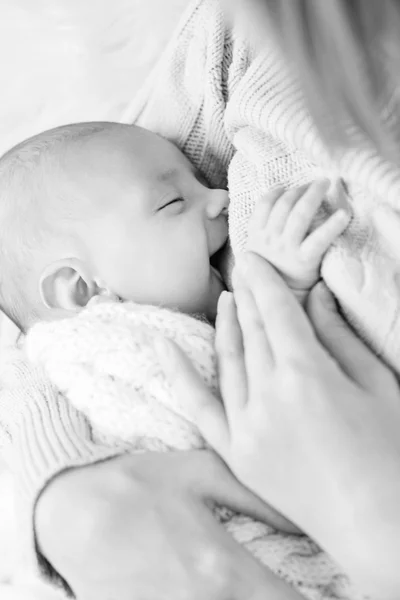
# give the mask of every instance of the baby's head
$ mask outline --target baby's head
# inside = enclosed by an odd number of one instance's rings
[[[166,306],[190,313],[201,313],[211,319],[215,316],[217,301],[223,286],[215,270],[211,267],[210,259],[224,244],[227,238],[227,191],[211,190],[187,159],[174,145],[150,132],[133,126],[110,123],[89,123],[66,126],[46,132],[24,142],[7,153],[0,161],[0,307],[24,330],[37,320],[62,317],[80,310],[95,295],[108,291],[125,300]]]

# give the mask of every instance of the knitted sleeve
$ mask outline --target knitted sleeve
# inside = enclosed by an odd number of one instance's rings
[[[69,405],[66,401],[51,385],[40,370],[34,369],[27,363],[21,350],[10,351],[6,360],[3,360],[0,382],[0,448],[2,456],[14,473],[16,491],[15,496],[17,504],[16,516],[18,527],[20,550],[27,568],[34,573],[51,578],[55,576],[47,562],[40,555],[35,544],[34,521],[35,506],[41,493],[49,482],[56,476],[67,469],[102,461],[124,452],[124,448],[101,446],[93,442],[91,429],[86,419]]]
[[[226,187],[228,167],[234,153],[233,146],[226,135],[224,120],[230,82],[230,68],[235,45],[231,31],[227,25],[219,2],[212,0],[195,0],[182,21],[166,52],[149,78],[146,84],[125,115],[125,120],[151,130],[168,139],[178,146],[207,179],[212,187]]]

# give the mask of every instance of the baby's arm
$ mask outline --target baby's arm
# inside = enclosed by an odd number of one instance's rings
[[[329,185],[328,181],[318,181],[311,184],[288,190],[278,189],[269,193],[258,202],[249,223],[248,249],[260,255],[271,263],[280,273],[303,305],[308,293],[319,279],[322,259],[327,250],[348,225],[350,216],[342,209],[336,211],[321,224],[311,231],[312,224],[325,197]]]

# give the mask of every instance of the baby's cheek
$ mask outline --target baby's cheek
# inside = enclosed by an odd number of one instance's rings
[[[184,312],[197,312],[203,309],[207,305],[210,281],[209,274],[205,273],[204,269],[198,269],[195,264],[192,265],[181,265],[180,269],[178,264],[174,269],[165,272],[159,277],[158,297],[158,301]]]

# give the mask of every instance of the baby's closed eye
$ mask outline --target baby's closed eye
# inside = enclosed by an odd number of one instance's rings
[[[172,207],[175,209],[179,209],[184,202],[184,199],[179,197],[168,201],[158,208],[158,212],[162,210],[167,209]]]

